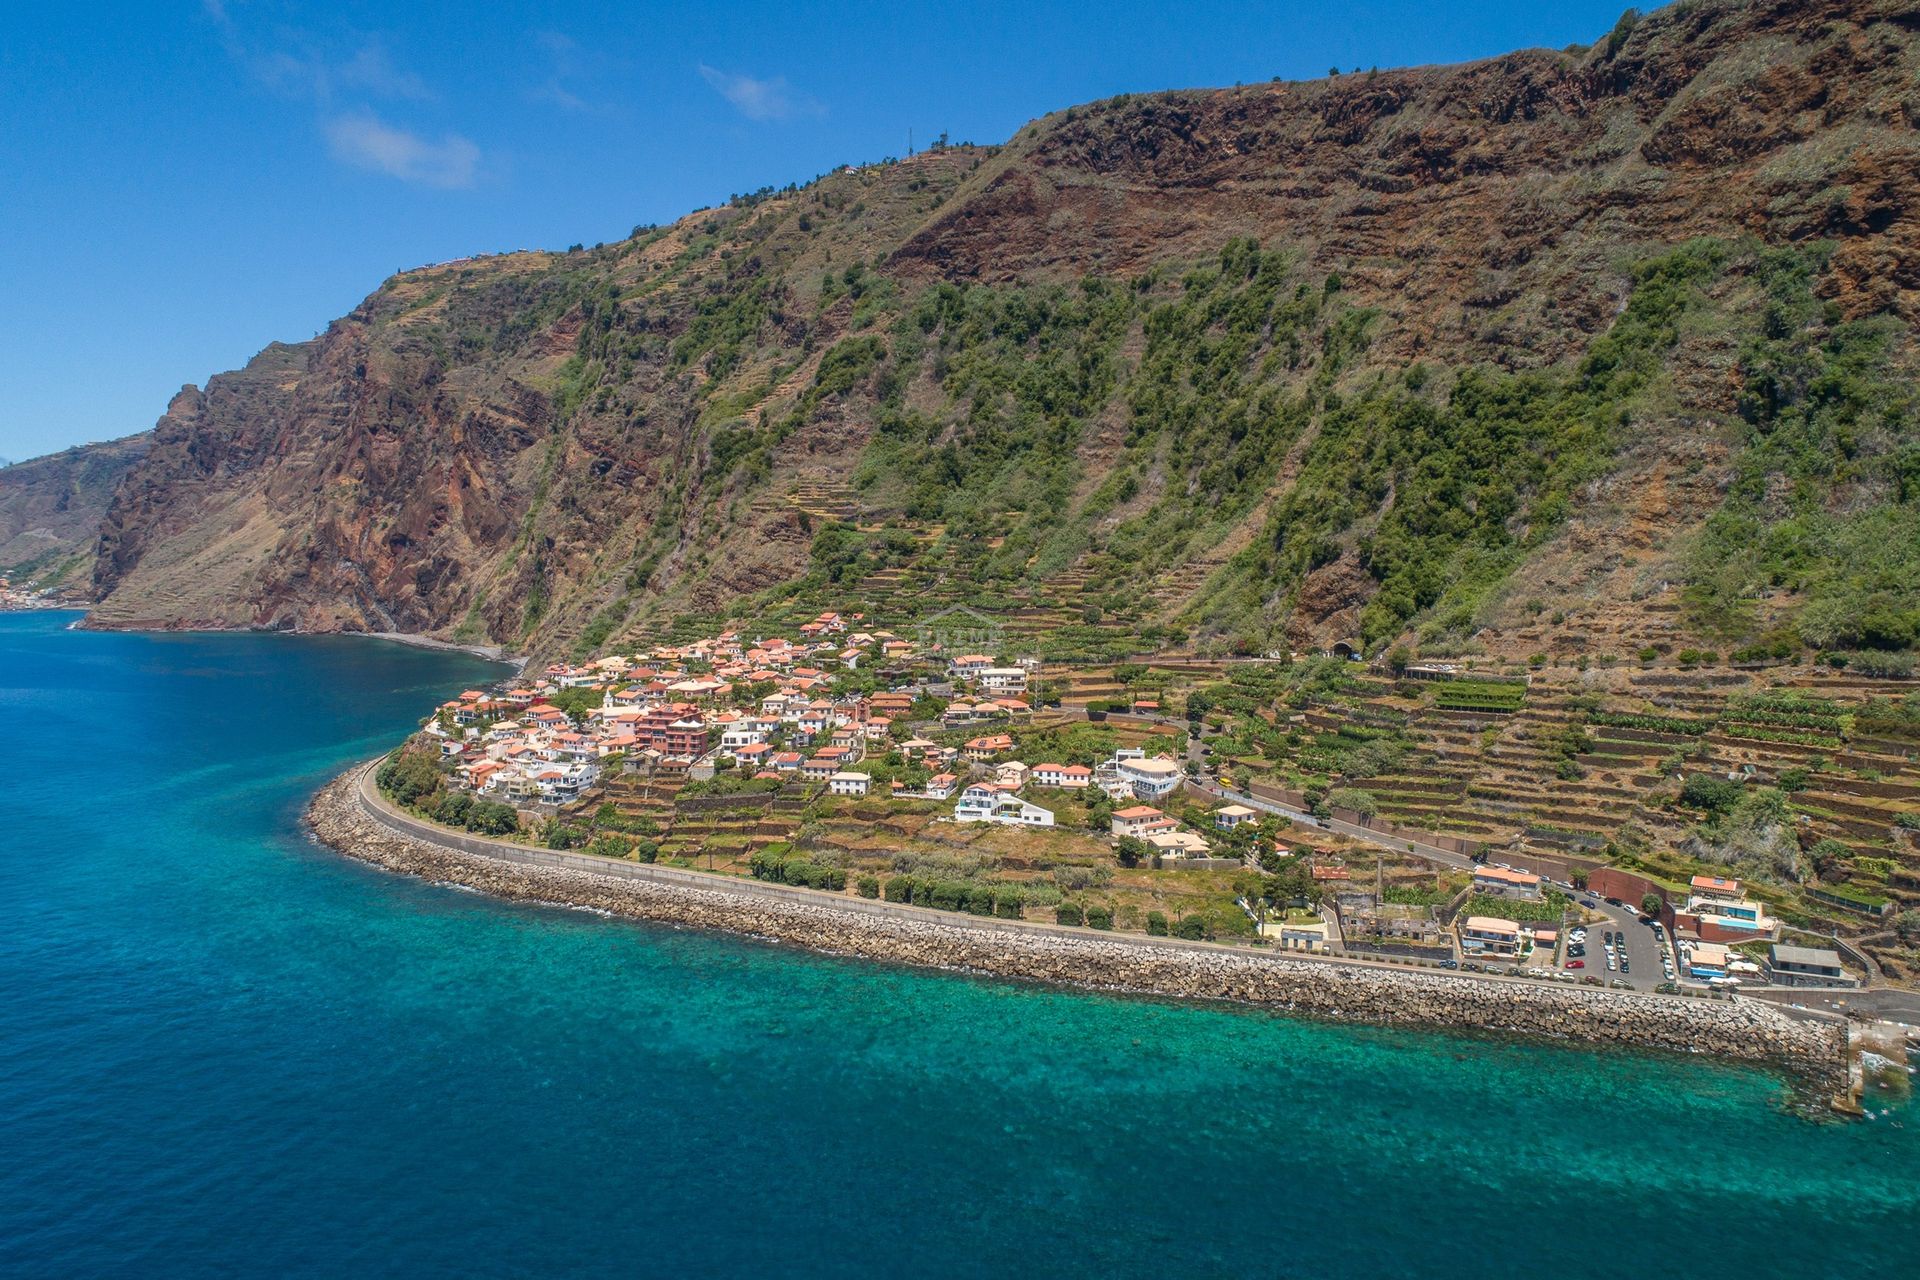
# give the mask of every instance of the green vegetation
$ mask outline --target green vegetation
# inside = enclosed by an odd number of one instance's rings
[[[815,862],[779,844],[754,852],[749,861],[750,871],[758,879],[824,890],[843,891],[846,886],[846,873],[843,869]]]
[[[1699,619],[1731,635],[1753,630],[1751,600],[1762,588],[1800,593],[1806,599],[1795,623],[1800,640],[1816,648],[1906,649],[1920,637],[1920,397],[1910,372],[1898,362],[1904,332],[1890,315],[1848,321],[1816,291],[1832,247],[1823,244],[1762,250],[1753,273],[1765,301],[1762,323],[1741,350],[1738,412],[1745,429],[1731,490],[1690,553],[1688,600]]]
[[[389,757],[377,770],[374,778],[379,789],[395,802],[443,824],[490,835],[510,835],[519,829],[518,813],[509,805],[446,790],[446,777],[434,752],[407,748]]]
[[[1442,709],[1505,712],[1517,711],[1523,703],[1527,690],[1525,683],[1491,681],[1472,679],[1459,679],[1440,683],[1435,687],[1434,705]]]
[[[1307,574],[1339,557],[1349,543],[1379,590],[1361,614],[1361,637],[1370,642],[1390,636],[1424,613],[1432,617],[1436,634],[1469,630],[1486,595],[1565,519],[1575,489],[1606,471],[1640,394],[1661,375],[1663,355],[1677,339],[1679,322],[1726,260],[1723,247],[1700,241],[1643,262],[1634,269],[1634,292],[1618,320],[1573,369],[1510,374],[1462,369],[1444,401],[1398,382],[1379,382],[1348,400],[1328,392],[1319,397],[1319,429],[1294,485],[1275,506],[1264,539],[1236,559],[1227,597],[1238,600],[1238,621],[1210,606],[1212,620],[1240,625],[1282,603]],[[1369,528],[1354,532],[1392,494],[1392,501]]]
[[[1462,916],[1476,915],[1497,917],[1523,922],[1559,922],[1570,902],[1567,896],[1559,890],[1549,889],[1539,901],[1476,893],[1468,897],[1460,912]]]

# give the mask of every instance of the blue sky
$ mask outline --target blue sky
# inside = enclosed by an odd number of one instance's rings
[[[908,133],[997,143],[1043,112],[1117,93],[1323,75],[1328,69],[1446,62],[1596,38],[1611,26],[1622,0],[1240,4],[1097,0],[932,6],[741,1],[725,5],[360,3],[304,4],[288,0],[156,0],[152,3],[12,6],[0,42],[0,384],[0,456],[17,459],[148,428],[180,385],[241,364],[268,341],[309,338],[397,269],[482,251],[600,242],[756,187],[807,179],[838,164],[903,153]]]

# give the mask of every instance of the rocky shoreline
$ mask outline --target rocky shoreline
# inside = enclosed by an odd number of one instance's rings
[[[747,934],[824,952],[1071,987],[1241,1003],[1339,1021],[1445,1030],[1475,1030],[1602,1045],[1698,1054],[1783,1069],[1819,1098],[1843,1105],[1849,1089],[1849,1033],[1842,1023],[1801,1019],[1754,1001],[1708,1001],[1475,978],[1425,971],[1102,936],[1067,929],[1023,929],[850,900],[845,906],[823,896],[716,879],[707,884],[613,874],[579,866],[521,862],[510,848],[496,856],[456,845],[395,829],[409,820],[377,817],[356,768],[331,782],[314,797],[306,816],[318,841],[344,854],[398,872],[461,885],[506,899],[590,908],[618,916]]]

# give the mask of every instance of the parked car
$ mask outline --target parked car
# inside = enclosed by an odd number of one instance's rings
[[[1566,968],[1570,969],[1581,969],[1585,968],[1586,962],[1582,959],[1572,959],[1567,962]]]
[[[1440,962],[1440,967],[1447,969],[1455,969],[1459,968],[1459,962],[1450,958]]]
[[[1591,910],[1598,910],[1598,903],[1592,898],[1581,899],[1581,905],[1585,908]]]

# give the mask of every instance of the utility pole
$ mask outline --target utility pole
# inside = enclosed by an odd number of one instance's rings
[[[909,157],[912,157],[914,153],[913,136],[912,128],[910,125],[909,132],[907,152]]]

